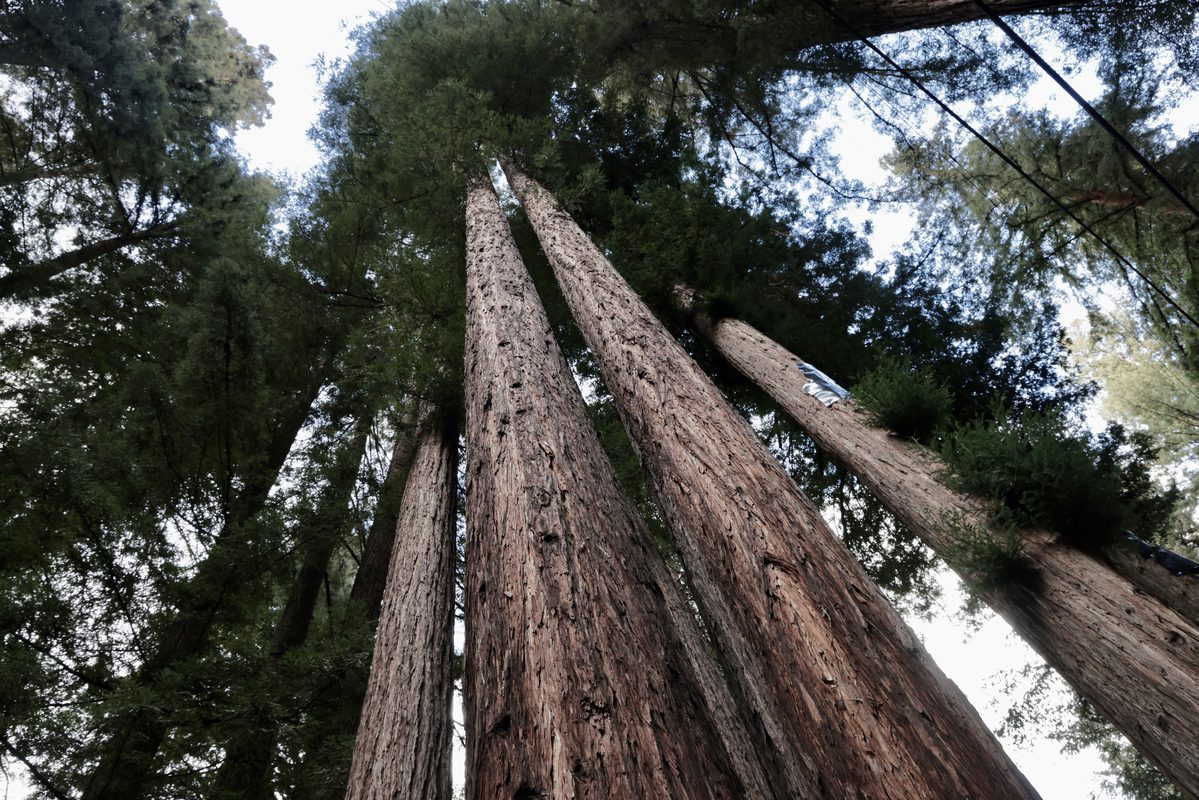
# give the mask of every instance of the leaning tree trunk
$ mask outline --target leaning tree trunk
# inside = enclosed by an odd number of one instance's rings
[[[348,783],[347,800],[449,800],[452,729],[451,713],[455,553],[455,512],[458,434],[456,421],[448,416],[443,420],[431,419],[420,439],[403,492],[367,692],[362,707]]]
[[[951,798],[1015,798],[1036,796],[954,685],[937,669],[914,636],[750,429],[584,234],[541,187],[510,167],[507,177],[526,210],[574,316],[597,359],[691,575],[695,591],[749,718],[757,723],[755,747],[776,754],[777,780],[794,797]]]
[[[743,732],[721,728],[728,707],[711,701],[722,689],[707,682],[714,674],[690,660],[699,650],[696,623],[685,608],[641,518],[621,493],[516,248],[492,188],[480,181],[469,188],[467,211],[467,489],[466,662],[467,798],[714,798],[774,796],[756,766],[756,755]]]
[[[84,245],[39,263],[19,266],[0,277],[0,299],[18,299],[43,288],[55,277],[98,258],[117,252],[140,242],[173,236],[179,226],[176,222],[156,224],[146,228],[125,233]]]
[[[1103,553],[1104,560],[1142,592],[1148,594],[1175,611],[1199,628],[1199,578],[1189,575],[1173,575],[1156,562],[1144,558],[1131,548],[1114,548]]]
[[[187,584],[181,603],[164,623],[164,632],[155,644],[151,655],[127,681],[138,687],[152,687],[164,673],[207,650],[212,625],[229,610],[226,598],[245,574],[248,543],[244,540],[246,526],[264,507],[286,457],[325,381],[341,338],[327,344],[320,367],[314,368],[302,393],[284,409],[265,454],[265,463],[251,476],[232,501],[221,531],[217,535],[209,552]],[[118,718],[100,746],[98,760],[82,787],[82,800],[121,800],[143,796],[152,775],[154,759],[168,731],[168,722],[161,710],[146,705]]]
[[[1008,586],[984,589],[981,596],[1083,696],[1096,706],[1145,755],[1189,793],[1199,796],[1199,739],[1191,734],[1199,717],[1199,629],[1152,598],[1137,591],[1128,581],[1084,552],[1064,544],[1046,531],[1027,531],[1021,537],[1038,579],[1034,586]],[[967,581],[986,587],[970,570],[966,552],[953,530],[971,529],[1003,541],[1006,532],[992,522],[981,503],[949,490],[935,478],[941,466],[928,451],[871,426],[849,399],[828,407],[802,390],[807,378],[798,370],[799,358],[746,323],[733,319],[711,320],[701,313],[692,313],[696,329],[737,369],[771,396],[817,444],[851,471],[904,523]],[[690,307],[689,292],[680,292],[681,306]]]
[[[268,680],[276,662],[306,642],[322,584],[327,579],[329,562],[346,526],[345,520],[364,455],[371,422],[370,415],[363,414],[349,440],[336,456],[327,485],[318,498],[316,508],[302,516],[298,529],[302,558],[287,598],[272,630],[267,662],[260,677]],[[278,719],[254,709],[225,746],[225,755],[213,784],[218,797],[237,797],[243,800],[269,800],[274,797],[273,758],[278,738]]]
[[[916,3],[909,0],[828,0],[828,4],[837,15],[851,23],[859,35],[876,36],[913,30],[957,24],[985,19],[985,14],[973,0],[920,0]],[[1084,6],[1091,0],[985,0],[987,6],[1000,15],[1038,13]],[[836,39],[856,39],[842,30]],[[814,7],[811,13],[819,14]]]
[[[780,67],[803,62],[803,50],[870,37],[965,23],[988,18],[985,11],[973,0],[810,0],[806,2],[744,4],[742,8],[719,7],[732,13],[704,13],[709,4],[692,4],[701,10],[693,10],[685,3],[677,14],[663,15],[633,3],[622,7],[623,22],[655,47],[667,49],[658,65],[690,72],[741,60],[749,51],[770,53]],[[1043,14],[1095,5],[1091,0],[986,0],[987,6],[997,14]]]

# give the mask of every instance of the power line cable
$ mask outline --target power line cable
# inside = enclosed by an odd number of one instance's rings
[[[872,42],[855,27],[834,10],[826,0],[811,0],[831,18],[912,83],[946,113],[1066,214],[1073,221],[1089,234],[1114,256],[1120,264],[1135,274],[1182,316],[1195,327],[1199,329],[1199,321],[1178,304],[1166,291],[1129,261],[1126,257],[1055,195],[1027,172],[998,146],[980,132],[923,84],[916,75],[896,61]]]
[[[1199,221],[1199,211],[1143,154],[1090,103],[1084,98],[1010,26],[987,5],[981,0],[973,0],[974,4],[1050,77],[1122,147],[1169,193]]]

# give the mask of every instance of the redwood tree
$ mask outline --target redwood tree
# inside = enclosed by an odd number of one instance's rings
[[[466,355],[467,478],[466,677],[467,798],[598,797],[702,798],[778,796],[761,776],[753,741],[737,727],[713,670],[703,661],[695,627],[640,517],[619,490],[511,236],[493,190],[481,181],[469,187],[467,207],[467,344]]]
[[[708,620],[745,714],[754,721],[755,748],[774,756],[780,782],[792,796],[842,796],[849,793],[880,798],[1035,797],[1036,793],[1009,761],[964,697],[930,660],[921,645],[749,427],[552,197],[518,170],[507,168],[509,180],[526,210],[574,316],[597,359],[692,578],[697,600]]]
[[[359,564],[350,591],[350,600],[360,606],[370,620],[378,619],[386,588],[388,572],[408,473],[417,451],[421,432],[427,424],[426,415],[432,411],[419,403],[417,408],[402,420],[396,435],[384,480],[379,490],[379,496],[370,528],[367,534]]]
[[[1003,543],[1008,534],[990,518],[981,502],[949,490],[936,477],[941,467],[931,453],[870,424],[850,399],[827,407],[802,389],[809,379],[798,369],[801,359],[744,322],[730,318],[714,320],[699,312],[694,314],[695,328],[735,367],[766,392],[825,450],[861,480],[892,512],[966,580],[982,587],[982,597],[1084,697],[1090,701],[1163,771],[1192,793],[1199,793],[1199,740],[1177,734],[1199,715],[1199,629],[1087,553],[1062,541],[1048,531],[1023,531],[1022,546],[1035,571],[1028,582],[999,583],[978,574],[962,532]]]
[[[458,436],[456,419],[449,415],[428,419],[413,458],[400,506],[370,676],[358,728],[346,800],[406,798],[413,800],[448,800],[451,795],[450,764],[452,722],[450,714],[453,644],[452,638],[455,559],[455,510]]]

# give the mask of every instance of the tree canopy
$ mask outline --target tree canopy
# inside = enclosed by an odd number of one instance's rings
[[[452,0],[403,4],[354,33],[354,54],[328,74],[315,137],[323,166],[298,187],[252,171],[235,149],[233,133],[268,116],[267,49],[247,43],[210,0],[16,0],[0,14],[0,697],[0,754],[45,797],[103,796],[109,786],[143,797],[242,797],[251,772],[254,797],[331,797],[343,794],[375,620],[350,594],[373,530],[395,522],[387,455],[423,405],[462,409],[466,242],[462,222],[467,182],[503,156],[530,171],[556,195],[760,434],[897,604],[925,610],[935,597],[934,558],[879,502],[694,334],[673,299],[680,284],[696,290],[707,315],[744,319],[875,403],[879,421],[941,450],[956,482],[993,502],[1010,525],[1045,524],[1081,548],[1116,547],[1125,527],[1183,550],[1191,546],[1199,351],[1198,221],[1089,118],[1023,102],[1039,75],[968,3],[844,0],[798,3]],[[1199,71],[1199,22],[1186,0],[1009,1],[991,4],[1071,69],[1095,74],[1095,106],[1187,197],[1199,200],[1195,122],[1180,115]],[[669,558],[676,554],[609,395],[523,215],[511,213],[512,228],[617,474]],[[883,188],[846,178],[832,146],[849,103],[895,141]],[[1172,790],[1092,713],[1063,720],[1071,742],[1101,742],[1129,795],[1167,798]],[[912,215],[911,237],[892,252],[874,253],[861,215],[897,207]],[[913,78],[959,110],[1027,176],[944,116],[914,86]],[[1101,401],[1117,424],[1093,433],[1086,422]],[[1063,320],[1066,300],[1085,307],[1086,331]],[[285,625],[306,590],[301,625]]]

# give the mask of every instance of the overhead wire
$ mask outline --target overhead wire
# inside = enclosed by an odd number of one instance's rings
[[[1193,326],[1199,329],[1199,321],[1175,301],[1172,296],[1122,254],[1119,250],[1027,171],[996,144],[978,130],[933,92],[910,70],[903,66],[872,42],[853,25],[843,17],[825,0],[811,0],[836,22],[904,77],[948,115],[1068,216],[1076,224],[1103,246],[1121,265],[1138,277]]]
[[[1075,90],[1071,84],[1056,70],[1024,39],[982,0],[972,0],[975,5],[1021,50],[1027,55],[1052,79],[1101,127],[1123,148],[1171,195],[1199,221],[1199,210],[1183,195],[1181,191],[1158,170],[1137,147],[1133,144],[1101,113]]]

